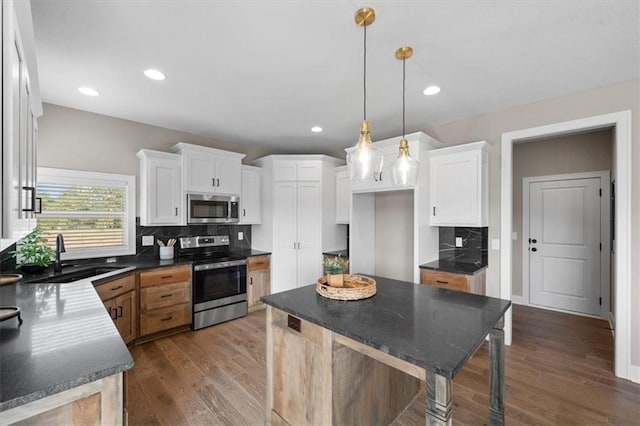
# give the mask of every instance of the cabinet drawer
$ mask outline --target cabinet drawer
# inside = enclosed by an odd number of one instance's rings
[[[262,256],[254,256],[248,258],[248,270],[266,269],[270,268],[270,255],[264,255]]]
[[[140,315],[140,335],[143,336],[166,330],[180,326],[191,324],[191,304],[183,304],[179,305],[162,308],[151,311],[143,312]]]
[[[463,275],[454,274],[437,271],[422,269],[421,272],[421,284],[424,284],[454,290],[467,292],[469,291],[467,282],[467,278]]]
[[[135,275],[132,274],[124,277],[100,284],[97,286],[95,288],[100,297],[103,301],[111,299],[126,292],[135,290]]]
[[[140,291],[140,307],[143,311],[155,309],[185,303],[189,303],[191,299],[190,294],[191,287],[188,282],[184,282],[180,283],[176,283],[166,284],[142,288]]]
[[[140,273],[140,287],[147,287],[155,285],[169,283],[188,282],[191,277],[191,266],[180,266],[178,267],[171,267],[155,269],[154,270]]]

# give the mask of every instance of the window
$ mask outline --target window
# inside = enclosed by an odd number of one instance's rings
[[[37,194],[41,201],[42,213],[38,215],[38,224],[51,247],[55,248],[56,234],[63,234],[66,251],[62,258],[73,259],[135,254],[135,176],[46,168],[38,168]]]

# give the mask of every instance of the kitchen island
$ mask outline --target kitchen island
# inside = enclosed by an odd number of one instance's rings
[[[78,281],[73,283],[59,284],[44,283],[32,284],[16,283],[0,287],[0,306],[17,306],[21,308],[22,325],[16,317],[0,322],[0,425],[17,423],[40,424],[123,424],[123,372],[133,367],[133,359],[90,281]]]
[[[451,381],[489,334],[490,375],[489,386],[489,424],[502,424],[504,420],[504,376],[503,317],[511,301],[419,285],[373,276],[377,283],[377,294],[368,299],[357,301],[333,301],[315,293],[315,284],[261,298],[267,305],[267,419],[270,423],[307,424],[389,424],[397,417],[419,392],[419,381],[426,381],[426,424],[452,424]]]

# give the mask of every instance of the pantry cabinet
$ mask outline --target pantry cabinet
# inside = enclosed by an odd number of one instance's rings
[[[188,192],[213,193],[232,195],[238,196],[241,192],[241,180],[242,168],[241,161],[246,155],[227,151],[179,142],[171,148],[171,151],[182,155],[182,170],[184,190]]]
[[[488,226],[489,177],[488,152],[489,146],[485,141],[434,150],[430,152],[430,226],[455,226],[484,227]]]
[[[114,322],[125,343],[129,343],[137,337],[137,324],[136,281],[135,273],[127,276],[118,278],[110,281],[103,282],[96,286],[96,290],[104,304],[107,311]]]
[[[251,166],[242,165],[242,190],[240,196],[240,202],[241,206],[240,215],[240,224],[260,224],[262,219],[261,191],[262,177],[262,172],[260,168]]]
[[[260,250],[271,252],[271,267],[272,273],[271,292],[275,293],[314,283],[322,274],[322,252],[344,248],[346,244],[346,229],[336,224],[335,167],[343,163],[341,160],[321,155],[273,155],[258,159],[253,163],[263,168],[263,217],[262,224],[252,228],[253,247]]]
[[[180,155],[143,149],[136,154],[139,159],[140,191],[140,225],[145,226],[176,226],[184,224],[184,201],[182,195],[181,181],[182,177],[182,159]]]
[[[351,209],[351,185],[347,166],[336,167],[336,224],[349,224]]]
[[[265,306],[261,301],[260,303],[260,298],[270,294],[270,256],[268,255],[248,257],[248,279],[247,292],[248,308],[250,312]]]
[[[42,106],[40,98],[30,6],[30,2],[18,2],[7,0],[2,2],[2,173],[1,177],[2,207],[0,211],[1,234],[0,239],[0,251],[4,249],[22,238],[34,229],[37,223],[35,215],[38,209],[38,203],[36,191],[37,149],[37,119],[42,113]]]

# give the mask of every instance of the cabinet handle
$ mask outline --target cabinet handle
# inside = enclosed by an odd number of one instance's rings
[[[121,286],[113,287],[110,289],[113,291],[123,288],[123,285],[119,285]]]
[[[159,277],[162,279],[166,279],[171,278],[174,276],[172,275],[167,275]]]
[[[123,316],[123,310],[122,306],[118,306],[118,310],[117,317],[119,318]]]
[[[433,216],[436,216],[436,206],[433,206]]]
[[[23,208],[22,211],[25,212],[34,212],[36,211],[35,207],[36,201],[35,187],[27,186],[23,186],[22,189],[26,191],[29,191],[31,195],[30,197],[31,201],[31,207],[29,208]]]
[[[161,318],[161,321],[168,321],[172,319],[173,317],[171,316],[167,316],[169,317]]]
[[[175,207],[175,216],[178,216],[178,207]]]
[[[172,294],[164,294],[166,295],[162,295],[159,297],[164,298],[171,297],[174,295]]]
[[[442,284],[449,284],[449,282],[447,281],[436,280],[437,283]]]
[[[243,208],[243,217],[246,216],[246,209]]]
[[[250,285],[254,284],[253,283],[253,277],[250,277]]]
[[[33,213],[37,214],[41,214],[42,212],[42,198],[40,197],[36,197],[36,199],[38,203],[38,207],[36,211]]]
[[[217,185],[215,186],[219,187],[220,186],[219,179],[219,178],[216,179]]]
[[[113,308],[114,314],[112,314],[112,308],[109,308],[109,314],[112,319],[115,320],[118,318],[117,315],[117,311],[118,310],[114,309]],[[115,317],[114,315],[115,313]]]
[[[381,172],[379,172],[379,181],[381,181],[382,183],[383,177],[383,173]]]

